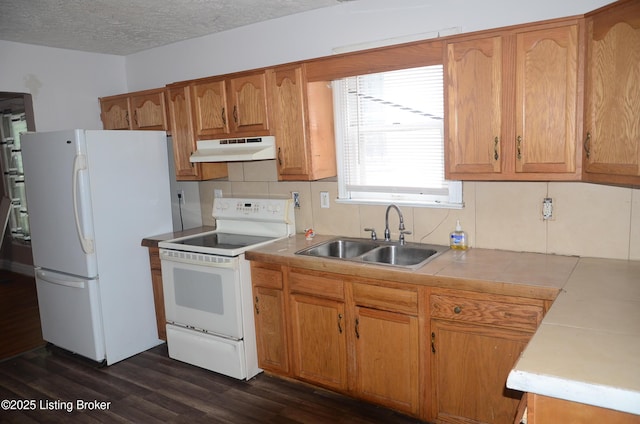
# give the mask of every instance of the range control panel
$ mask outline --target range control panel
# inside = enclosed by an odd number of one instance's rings
[[[214,198],[212,215],[217,220],[246,220],[259,221],[282,222],[288,222],[293,212],[293,201],[290,199],[258,199],[236,198]]]

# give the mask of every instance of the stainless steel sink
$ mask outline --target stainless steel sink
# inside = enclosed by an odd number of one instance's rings
[[[339,239],[327,242],[306,249],[297,253],[311,256],[339,258],[346,259],[356,257],[378,247],[377,244],[365,241],[346,239]]]
[[[446,246],[413,243],[407,243],[403,244],[365,239],[340,237],[300,250],[295,254],[324,258],[345,260],[355,262],[394,266],[415,269],[425,264],[450,248]]]
[[[362,260],[366,262],[373,262],[387,264],[391,265],[410,266],[416,265],[435,255],[437,250],[426,248],[409,247],[405,245],[392,245],[380,247],[362,256]]]

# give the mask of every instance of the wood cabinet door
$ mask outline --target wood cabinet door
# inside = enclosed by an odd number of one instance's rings
[[[610,409],[539,395],[528,393],[527,424],[555,424],[559,423],[582,424],[604,423],[609,424],[640,424],[640,416],[634,414],[626,413]]]
[[[354,330],[355,334],[356,390],[358,396],[389,407],[415,415],[419,413],[419,395],[420,391],[419,372],[419,329],[417,317],[362,307],[356,307]]]
[[[121,97],[121,98],[102,100],[100,101],[101,107],[101,117],[103,124],[103,128],[106,130],[127,130],[131,129],[129,110],[129,97]]]
[[[513,424],[522,393],[506,389],[506,378],[529,340],[532,333],[495,328],[467,323],[455,323],[436,319],[431,321],[432,330],[432,404],[435,412],[431,418],[443,423]]]
[[[309,171],[309,164],[305,116],[304,82],[301,67],[275,69],[270,74],[271,94],[271,105],[274,118],[274,132],[276,136],[278,173],[282,176],[293,175],[306,175]]]
[[[198,179],[199,175],[199,167],[189,161],[190,156],[196,150],[193,126],[193,119],[191,111],[190,92],[190,86],[179,86],[167,88],[167,95],[168,107],[171,125],[173,147],[176,178],[180,180],[191,180]]]
[[[591,16],[587,19],[587,64],[584,157],[586,176],[588,180],[599,178],[604,182],[623,183],[628,182],[640,184],[640,178],[626,179],[622,177],[640,177],[640,2],[621,2],[619,6],[613,6]]]
[[[285,311],[283,291],[274,289],[254,286],[253,290],[254,296],[254,314],[256,329],[258,364],[261,369],[287,374],[289,373],[288,349],[287,344],[285,316]]]
[[[136,130],[167,130],[166,107],[165,103],[164,90],[153,93],[131,96],[130,101],[130,105],[132,113],[131,125],[131,129]]]
[[[253,135],[268,135],[269,124],[268,120],[266,90],[266,83],[265,72],[233,78],[229,80],[230,93],[231,99],[230,103],[232,132],[235,133],[249,132]]]
[[[229,123],[227,105],[226,85],[224,80],[208,82],[197,83],[192,86],[193,104],[193,109],[195,117],[195,126],[196,136],[201,139],[211,138],[229,133]]]
[[[293,356],[293,372],[296,377],[334,389],[343,390],[347,389],[347,359],[345,313],[343,302],[309,296],[295,294],[290,297]]]
[[[445,128],[446,137],[445,162],[447,178],[455,179],[459,175],[480,173],[499,174],[502,170],[501,150],[502,124],[502,36],[495,36],[481,39],[447,43],[446,48],[445,70],[446,86],[445,109],[447,113]]]
[[[579,25],[575,24],[521,32],[516,35],[516,133],[515,137],[516,151],[515,171],[519,173],[575,173],[578,177],[577,164],[580,151],[577,147],[578,143],[578,130],[582,128],[578,124],[578,93],[583,91],[578,89],[578,84],[582,79],[582,70],[578,66],[579,45],[578,41]]]

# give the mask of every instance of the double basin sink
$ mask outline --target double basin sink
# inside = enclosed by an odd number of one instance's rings
[[[338,259],[354,262],[396,266],[406,268],[417,269],[450,248],[445,246],[416,243],[405,243],[377,241],[368,239],[350,238],[340,237],[297,251],[296,254],[323,258]]]

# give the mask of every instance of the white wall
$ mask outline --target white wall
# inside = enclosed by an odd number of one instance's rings
[[[75,128],[98,129],[102,128],[98,97],[127,91],[125,65],[126,59],[120,56],[86,53],[62,49],[35,46],[19,43],[0,41],[0,91],[32,93],[36,131],[46,131]]]
[[[584,13],[609,3],[613,0],[540,0],[536,1],[490,0],[480,1],[464,0],[359,0],[277,19],[137,53],[127,57],[127,81],[131,91],[158,87],[173,82],[239,71],[330,55],[334,48],[425,33],[453,27],[460,27],[462,32],[467,32]]]

